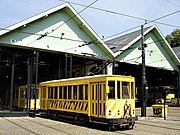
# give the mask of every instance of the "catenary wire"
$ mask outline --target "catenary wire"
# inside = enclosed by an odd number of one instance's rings
[[[79,41],[71,39],[66,38],[66,40],[68,40],[80,42],[86,42],[82,44],[83,45],[79,45],[76,47],[80,47],[85,45],[89,45],[90,43],[90,41],[87,42],[88,41],[80,41],[82,40]],[[140,27],[140,25],[135,27],[134,27],[130,29],[126,30],[122,32],[108,37],[109,38],[109,37],[113,37],[113,36],[121,34],[134,29]],[[159,19],[161,19],[176,13],[178,12],[174,12],[165,16],[160,17],[154,20],[147,22],[150,23],[148,22],[153,22]],[[42,36],[42,34],[30,33],[26,32],[29,34],[33,34],[37,35]],[[49,37],[59,38],[61,37],[50,36]],[[111,13],[112,12],[113,14],[113,11],[108,11]],[[105,38],[103,39],[107,39],[107,37]],[[90,8],[91,8],[93,7],[88,7]],[[85,7],[87,8],[88,6]],[[44,35],[47,36],[49,35]],[[96,2],[95,0],[94,2]],[[69,3],[71,3],[70,1]],[[92,41],[91,43],[93,43]]]
[[[89,6],[89,8],[97,10],[102,11],[109,13],[110,13],[123,16],[132,18],[144,21],[145,20],[147,19],[139,17],[126,14],[120,13],[113,11],[100,8],[91,6],[90,8]],[[80,6],[85,7],[86,5],[78,3],[72,2],[65,0],[60,0],[58,1],[66,2],[76,5]]]
[[[76,12],[78,13],[74,15],[58,26],[54,29],[53,29],[49,32],[44,33],[46,34],[41,34],[41,36],[35,40],[29,43],[28,44],[28,45],[33,43],[42,38],[47,36],[55,31],[61,27],[65,24],[67,24],[67,22],[68,22],[78,15],[84,11],[92,5],[98,1],[99,0],[96,0],[94,1],[90,4],[81,10],[82,11]]]
[[[180,5],[178,5],[168,0],[166,0],[167,2],[179,8],[180,8]]]
[[[172,25],[159,22],[156,22],[156,21],[169,16],[177,13],[180,12],[180,10],[176,11],[167,15],[163,16],[148,22],[147,23],[155,22],[161,24],[173,27],[177,27],[179,26],[174,26]],[[122,32],[114,35],[112,36],[109,37],[113,37],[113,36],[121,34],[134,29],[140,26],[141,25],[137,26]],[[136,17],[130,16],[131,15],[127,15],[125,16],[129,17],[141,20],[148,21],[148,20]],[[41,34],[32,33],[24,32],[20,32],[23,33],[29,34],[33,35],[31,34],[35,35],[42,36]],[[70,40],[78,42],[86,42],[84,41],[79,41],[71,39],[68,39],[66,40]],[[112,11],[105,11],[107,12],[116,14],[118,14]],[[59,38],[61,37],[52,36],[49,36],[47,37]],[[89,45],[89,43],[85,44],[82,44],[82,46],[85,45]],[[57,28],[61,27],[61,25],[55,29],[53,30],[59,29]],[[64,24],[68,22],[67,21],[65,22],[64,23]],[[77,47],[82,47],[80,45]],[[95,8],[93,9],[97,9],[99,8]],[[94,1],[96,2],[98,0]],[[88,7],[87,5],[86,9]],[[84,8],[83,12],[85,10]],[[160,42],[158,41],[157,41],[155,42]],[[162,61],[162,60],[163,59],[159,60]],[[74,16],[75,17],[77,14]],[[92,6],[91,8],[93,8]],[[122,13],[121,15],[123,15]],[[1,29],[3,29],[2,27]],[[139,58],[138,56],[137,58]],[[136,59],[135,57],[134,59]],[[165,60],[167,60],[166,58]]]
[[[96,0],[94,1],[90,4],[86,6],[85,5],[85,9],[84,7],[81,11],[77,12],[78,13],[74,15],[67,20],[63,23],[54,29],[53,29],[51,33],[59,28],[71,20],[78,15],[84,11],[88,8],[91,8],[89,7],[98,1],[99,0]]]
[[[177,26],[173,25],[160,22],[158,22],[156,21],[166,17],[177,13],[180,12],[180,10],[178,10],[167,15],[163,16],[160,18],[154,19],[156,20],[151,20],[144,18],[139,17],[130,15],[117,12],[105,9],[95,7],[92,6],[88,8],[95,9],[100,11],[104,11],[105,12],[114,14],[123,16],[135,19],[141,20],[146,22],[150,22],[148,23],[153,22],[154,22],[159,24],[168,26],[178,28],[180,28],[179,26]],[[58,1],[66,2],[76,5],[80,6],[84,6],[82,7],[86,6],[86,5],[73,2],[72,2],[65,0],[60,0]]]
[[[165,18],[178,13],[180,12],[180,10],[176,10],[178,11],[175,11],[166,15],[160,17],[148,22],[148,23],[155,22],[158,20]]]
[[[58,0],[61,1],[68,2],[74,4],[82,6],[86,7],[85,8],[75,15],[62,24],[56,28],[56,29],[58,28],[62,25],[66,23],[71,20],[71,19],[77,15],[81,12],[88,8],[99,9],[97,10],[105,11],[111,13],[122,15],[129,17],[134,18],[141,20],[148,21],[147,24],[151,22],[154,22],[157,20],[164,18],[171,15],[179,12],[180,10],[174,12],[164,16],[158,18],[151,21],[148,20],[143,18],[133,16],[120,13],[119,13],[112,11],[107,10],[94,7],[90,6],[92,7],[89,6],[95,3],[97,1],[95,1],[88,6],[86,5],[76,3],[63,0]],[[103,39],[103,40],[108,38],[113,37],[120,34],[124,33],[137,28],[141,26],[139,25],[137,26],[136,26],[122,32],[109,36]],[[25,33],[33,35],[44,36],[48,36],[49,33],[45,34],[46,35],[42,34],[32,33],[26,32],[22,32],[20,33]],[[167,24],[160,22],[155,22],[157,23],[164,25],[165,25],[173,27],[179,28],[179,26],[171,25],[172,24]],[[53,37],[57,38],[61,38],[59,37],[57,37],[53,36]],[[53,29],[52,32],[54,31]],[[69,39],[72,40],[74,39]],[[1,29],[3,29],[2,27]],[[49,37],[51,37],[50,35]]]

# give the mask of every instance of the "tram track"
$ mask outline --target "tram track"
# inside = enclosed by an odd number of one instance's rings
[[[94,130],[105,132],[108,134],[115,134],[120,135],[118,134],[123,135],[131,135],[128,133],[124,133],[123,131],[125,130],[122,130],[122,133],[121,130],[115,131],[107,131],[109,130],[105,131],[101,129],[101,126],[95,127],[97,128],[92,128],[88,126],[83,125],[81,126],[75,124],[75,126],[77,126],[79,127],[78,131],[79,129],[80,131],[80,127],[86,127],[91,130],[93,129]],[[20,119],[21,121],[26,122],[30,122],[35,124],[40,125],[46,128],[49,128],[55,130],[59,132],[61,132],[68,135],[73,135],[73,134],[63,131],[59,129],[55,128],[51,126],[48,126],[39,122],[35,122],[34,120]],[[74,127],[76,128],[78,127],[76,127]]]
[[[151,122],[151,120],[153,124],[155,121],[156,121],[161,124],[167,124],[167,126],[170,122],[172,124],[170,125],[175,125],[180,126],[180,122],[179,124],[180,120],[169,119],[163,120],[164,119],[158,120],[160,119],[154,119],[150,120],[152,119],[147,119],[147,121]],[[140,123],[138,121],[135,123]],[[139,121],[141,121],[140,119]]]
[[[158,128],[156,127],[169,130],[180,131],[179,126],[180,124],[175,124],[173,125],[178,127],[176,128],[169,127],[169,123],[163,123],[159,121],[158,122],[158,126],[157,123],[153,121],[154,122],[149,123],[151,122],[145,123],[146,122],[140,123],[142,122],[137,122],[139,126],[140,125],[149,126],[153,128],[154,127]],[[162,125],[166,125],[167,126],[162,126]]]
[[[51,126],[46,125],[39,122],[35,122],[34,120],[27,119],[29,120],[26,119],[22,119],[21,117],[20,121],[26,122],[30,122],[37,125],[38,127],[39,125],[44,127],[47,128],[60,132],[68,135],[74,135],[72,134],[59,129],[55,128]]]
[[[42,135],[40,134],[28,129],[29,128],[25,128],[25,127],[20,125],[20,124],[14,122],[9,119],[3,117],[1,118],[9,122],[10,123],[11,123],[16,126],[22,129],[26,130],[26,131],[36,135]]]
[[[180,124],[180,120],[175,123],[173,123],[173,121],[168,120],[150,119],[143,119],[138,121],[137,120],[134,129],[130,130],[119,130],[109,131],[105,130],[105,127],[100,125],[95,125],[95,127],[91,127],[83,125],[80,126],[75,124],[71,124],[67,122],[64,122],[47,118],[43,118],[36,116],[38,117],[33,118],[29,117],[11,117],[13,118],[5,117],[1,117],[0,135],[5,135],[3,134],[12,135],[16,135],[14,134],[23,135],[23,134],[30,135],[80,135],[78,134],[89,135],[93,134],[100,135],[144,135],[144,134],[148,135],[157,134],[155,135],[174,134],[180,134],[180,130],[179,128]]]

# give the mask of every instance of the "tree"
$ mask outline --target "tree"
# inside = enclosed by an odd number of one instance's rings
[[[180,29],[175,29],[175,30],[165,37],[167,41],[170,45],[171,47],[175,47],[180,46]]]

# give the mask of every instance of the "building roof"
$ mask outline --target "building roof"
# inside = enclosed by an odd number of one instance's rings
[[[109,40],[105,41],[105,42],[114,53],[118,52],[122,50],[123,52],[122,48],[129,44],[135,39],[141,35],[141,30],[139,30],[123,35],[119,36]],[[146,27],[148,28],[144,28],[144,32],[150,28],[151,27]]]
[[[175,53],[180,60],[180,46],[179,46],[177,47],[172,48]]]
[[[46,49],[48,50],[56,48],[58,46],[57,51],[70,50],[65,48],[60,47],[60,44],[66,44],[66,48],[67,47],[69,42],[69,46],[78,46],[79,43],[81,45],[88,44],[89,48],[87,49],[92,49],[92,45],[94,47],[92,51],[91,52],[87,52],[87,54],[97,55],[100,51],[108,58],[113,58],[114,53],[112,51],[101,39],[96,33],[87,23],[76,11],[70,4],[66,3],[65,3],[34,16],[19,22],[4,29],[0,29],[0,44],[2,45],[6,45],[10,46],[14,45],[26,47],[34,47],[38,49]],[[41,35],[45,37],[48,37],[49,36],[54,37],[58,35],[61,36],[62,32],[62,30],[67,28],[68,27],[69,27],[68,31],[69,30],[73,31],[72,35],[71,32],[67,31],[64,36],[68,36],[74,38],[71,40],[73,43],[73,39],[74,40],[74,44],[72,43],[70,44],[70,40],[67,42],[66,43],[56,38],[49,43],[50,41],[48,38],[42,38],[42,39],[35,42],[34,43],[32,39],[34,38],[34,40],[38,39]],[[74,24],[69,21],[67,24],[66,21],[67,17],[62,15],[64,20],[61,19],[60,16],[61,11],[67,15],[72,19],[70,20],[75,22],[76,26],[71,26]],[[47,48],[43,48],[48,42],[52,47]],[[65,27],[63,24],[63,28],[59,29],[58,24],[59,26],[63,23],[66,23]],[[84,46],[80,48],[84,48],[84,52],[81,53],[82,55],[86,53],[86,49]],[[71,50],[71,52],[64,51],[68,53],[76,52],[79,52],[76,50]],[[51,17],[52,17],[56,16],[57,17],[47,21],[46,20]],[[84,34],[79,34],[80,30],[84,32]],[[78,42],[75,43],[75,41],[79,41],[79,40],[83,40],[78,43]],[[46,32],[51,34],[46,35],[45,31]],[[38,26],[34,25],[38,23]],[[14,42],[14,41],[19,41],[15,43]],[[59,31],[57,33],[57,28]],[[27,40],[29,40],[30,41],[28,43]],[[14,39],[18,39],[19,40],[14,40]],[[95,52],[96,47],[97,51]],[[56,32],[52,32],[52,31],[56,31]],[[30,42],[31,39],[32,42]],[[87,39],[88,43],[86,41]],[[88,41],[93,41],[91,42]]]
[[[164,37],[159,30],[155,25],[143,29],[145,30],[144,31],[144,43],[147,44],[147,48],[145,49],[146,55],[146,66],[161,68],[169,70],[179,70],[178,66],[180,66],[180,61],[173,50],[165,39]],[[138,30],[122,36],[116,37],[105,42],[112,50],[115,54],[115,60],[121,62],[126,62],[132,64],[139,64],[142,62],[141,55],[141,51],[140,47],[142,43],[141,42],[141,32],[142,31]]]

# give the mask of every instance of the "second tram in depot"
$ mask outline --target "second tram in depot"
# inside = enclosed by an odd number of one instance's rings
[[[34,110],[35,98],[33,91],[35,90],[35,85],[31,86],[31,92],[29,93],[30,95],[29,94],[30,98],[28,103],[27,96],[27,85],[20,85],[22,86],[17,87],[14,94],[14,98],[13,105],[16,109],[21,110],[26,110],[27,107],[28,109],[27,105],[28,107],[29,105],[29,110]],[[39,103],[39,98],[37,98],[36,101],[36,110],[38,110],[40,108]]]
[[[135,112],[135,81],[134,77],[129,76],[109,75],[96,75],[94,76],[80,77],[74,78],[55,80],[43,82],[39,84],[39,93],[40,111],[46,112],[50,115],[54,117],[70,119],[77,123],[85,122],[105,124],[108,126],[109,130],[114,129],[122,128],[133,129],[134,124],[136,119]]]

